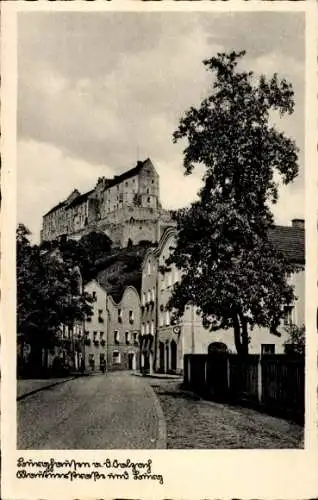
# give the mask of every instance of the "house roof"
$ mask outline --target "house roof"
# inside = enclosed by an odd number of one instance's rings
[[[61,208],[65,205],[65,201],[63,201],[59,203],[48,211],[48,212],[44,214],[44,217],[52,213],[60,208]]]
[[[289,261],[294,263],[305,264],[305,229],[299,227],[289,226],[282,226],[278,225],[271,228],[269,232],[269,236],[270,240],[278,250],[282,252]]]
[[[107,182],[105,186],[105,190],[116,185],[127,179],[128,179],[136,175],[138,175],[142,168],[148,163],[152,164],[150,159],[148,157],[146,160],[142,161],[138,161],[136,166],[120,175],[116,176],[115,175],[113,179],[107,179]]]
[[[90,194],[94,192],[94,189],[91,190],[83,194],[78,196],[68,204],[67,205],[67,209],[78,205],[79,204],[83,203],[87,199]]]
[[[108,179],[105,186],[105,190],[118,184],[125,180],[130,178],[136,175],[138,175],[141,170],[147,163],[152,165],[152,161],[148,158],[143,161],[138,161],[136,166],[120,175],[116,176],[112,179]],[[79,195],[68,204],[67,199],[59,203],[48,211],[48,212],[44,214],[44,217],[64,206],[67,208],[75,206],[82,203],[87,199],[90,194],[94,192],[94,189],[93,189],[83,194],[77,194]],[[78,192],[76,189],[74,192]]]

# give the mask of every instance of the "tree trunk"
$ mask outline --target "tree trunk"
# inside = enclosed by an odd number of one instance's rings
[[[235,345],[238,355],[243,356],[248,355],[248,338],[247,323],[243,316],[239,319],[239,315],[234,315],[233,317],[234,335]]]

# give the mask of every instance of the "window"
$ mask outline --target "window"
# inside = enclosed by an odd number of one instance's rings
[[[162,326],[160,327],[164,326],[164,313],[162,312],[160,312],[159,319],[159,326]]]
[[[122,322],[122,310],[120,307],[118,310],[118,322]]]
[[[148,290],[147,297],[147,302],[150,302],[151,300],[151,290]]]
[[[127,331],[125,333],[125,340],[126,344],[129,344],[130,342],[130,333],[131,332]]]
[[[141,325],[141,335],[144,335],[145,333],[145,326],[143,322]]]
[[[284,325],[287,326],[291,325],[293,321],[293,306],[284,306]]]
[[[98,322],[103,323],[104,321],[103,317],[102,316],[103,311],[104,310],[100,309],[98,311]]]
[[[116,330],[114,332],[114,341],[117,345],[119,342],[119,332],[120,331]]]
[[[100,339],[103,339],[104,335],[104,332],[102,331],[100,331]]]
[[[92,294],[93,301],[96,301],[97,300],[96,291],[93,291]]]
[[[275,344],[262,344],[261,347],[261,353],[262,355],[271,354],[275,354]]]
[[[132,310],[129,310],[129,322],[132,323],[134,322],[134,314]]]
[[[169,326],[170,324],[170,313],[167,309],[166,314],[166,326]]]
[[[135,332],[133,334],[133,340],[134,344],[138,344],[138,334],[139,333]]]
[[[146,301],[146,294],[144,291],[142,294],[142,305],[145,305]]]
[[[155,299],[155,287],[153,287],[152,292],[152,300],[154,303]]]
[[[151,324],[151,332],[150,330],[151,335],[154,335],[154,322],[152,319]]]
[[[119,196],[119,202],[122,203],[123,201],[123,193],[120,193]]]
[[[148,321],[146,324],[146,334],[147,336],[150,332],[150,326]]]
[[[120,364],[120,355],[119,351],[113,351],[113,364]]]
[[[150,203],[150,197],[147,197],[147,202]]]

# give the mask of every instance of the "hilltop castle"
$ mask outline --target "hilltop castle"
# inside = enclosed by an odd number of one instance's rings
[[[149,158],[144,161],[138,161],[135,167],[112,179],[108,179],[104,177],[99,178],[94,189],[82,194],[76,188],[67,199],[59,203],[43,216],[43,227],[41,233],[41,241],[48,241],[53,240],[65,235],[73,239],[80,239],[83,235],[93,231],[102,231],[110,237],[114,246],[126,247],[129,242],[136,244],[144,240],[158,242],[165,228],[175,225],[171,212],[163,209],[160,201],[159,176]]]

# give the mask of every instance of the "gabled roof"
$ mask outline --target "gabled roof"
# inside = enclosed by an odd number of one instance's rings
[[[289,261],[293,263],[304,264],[305,262],[305,229],[299,227],[289,226],[274,226],[269,232],[269,237],[271,241],[278,250],[282,252]]]

